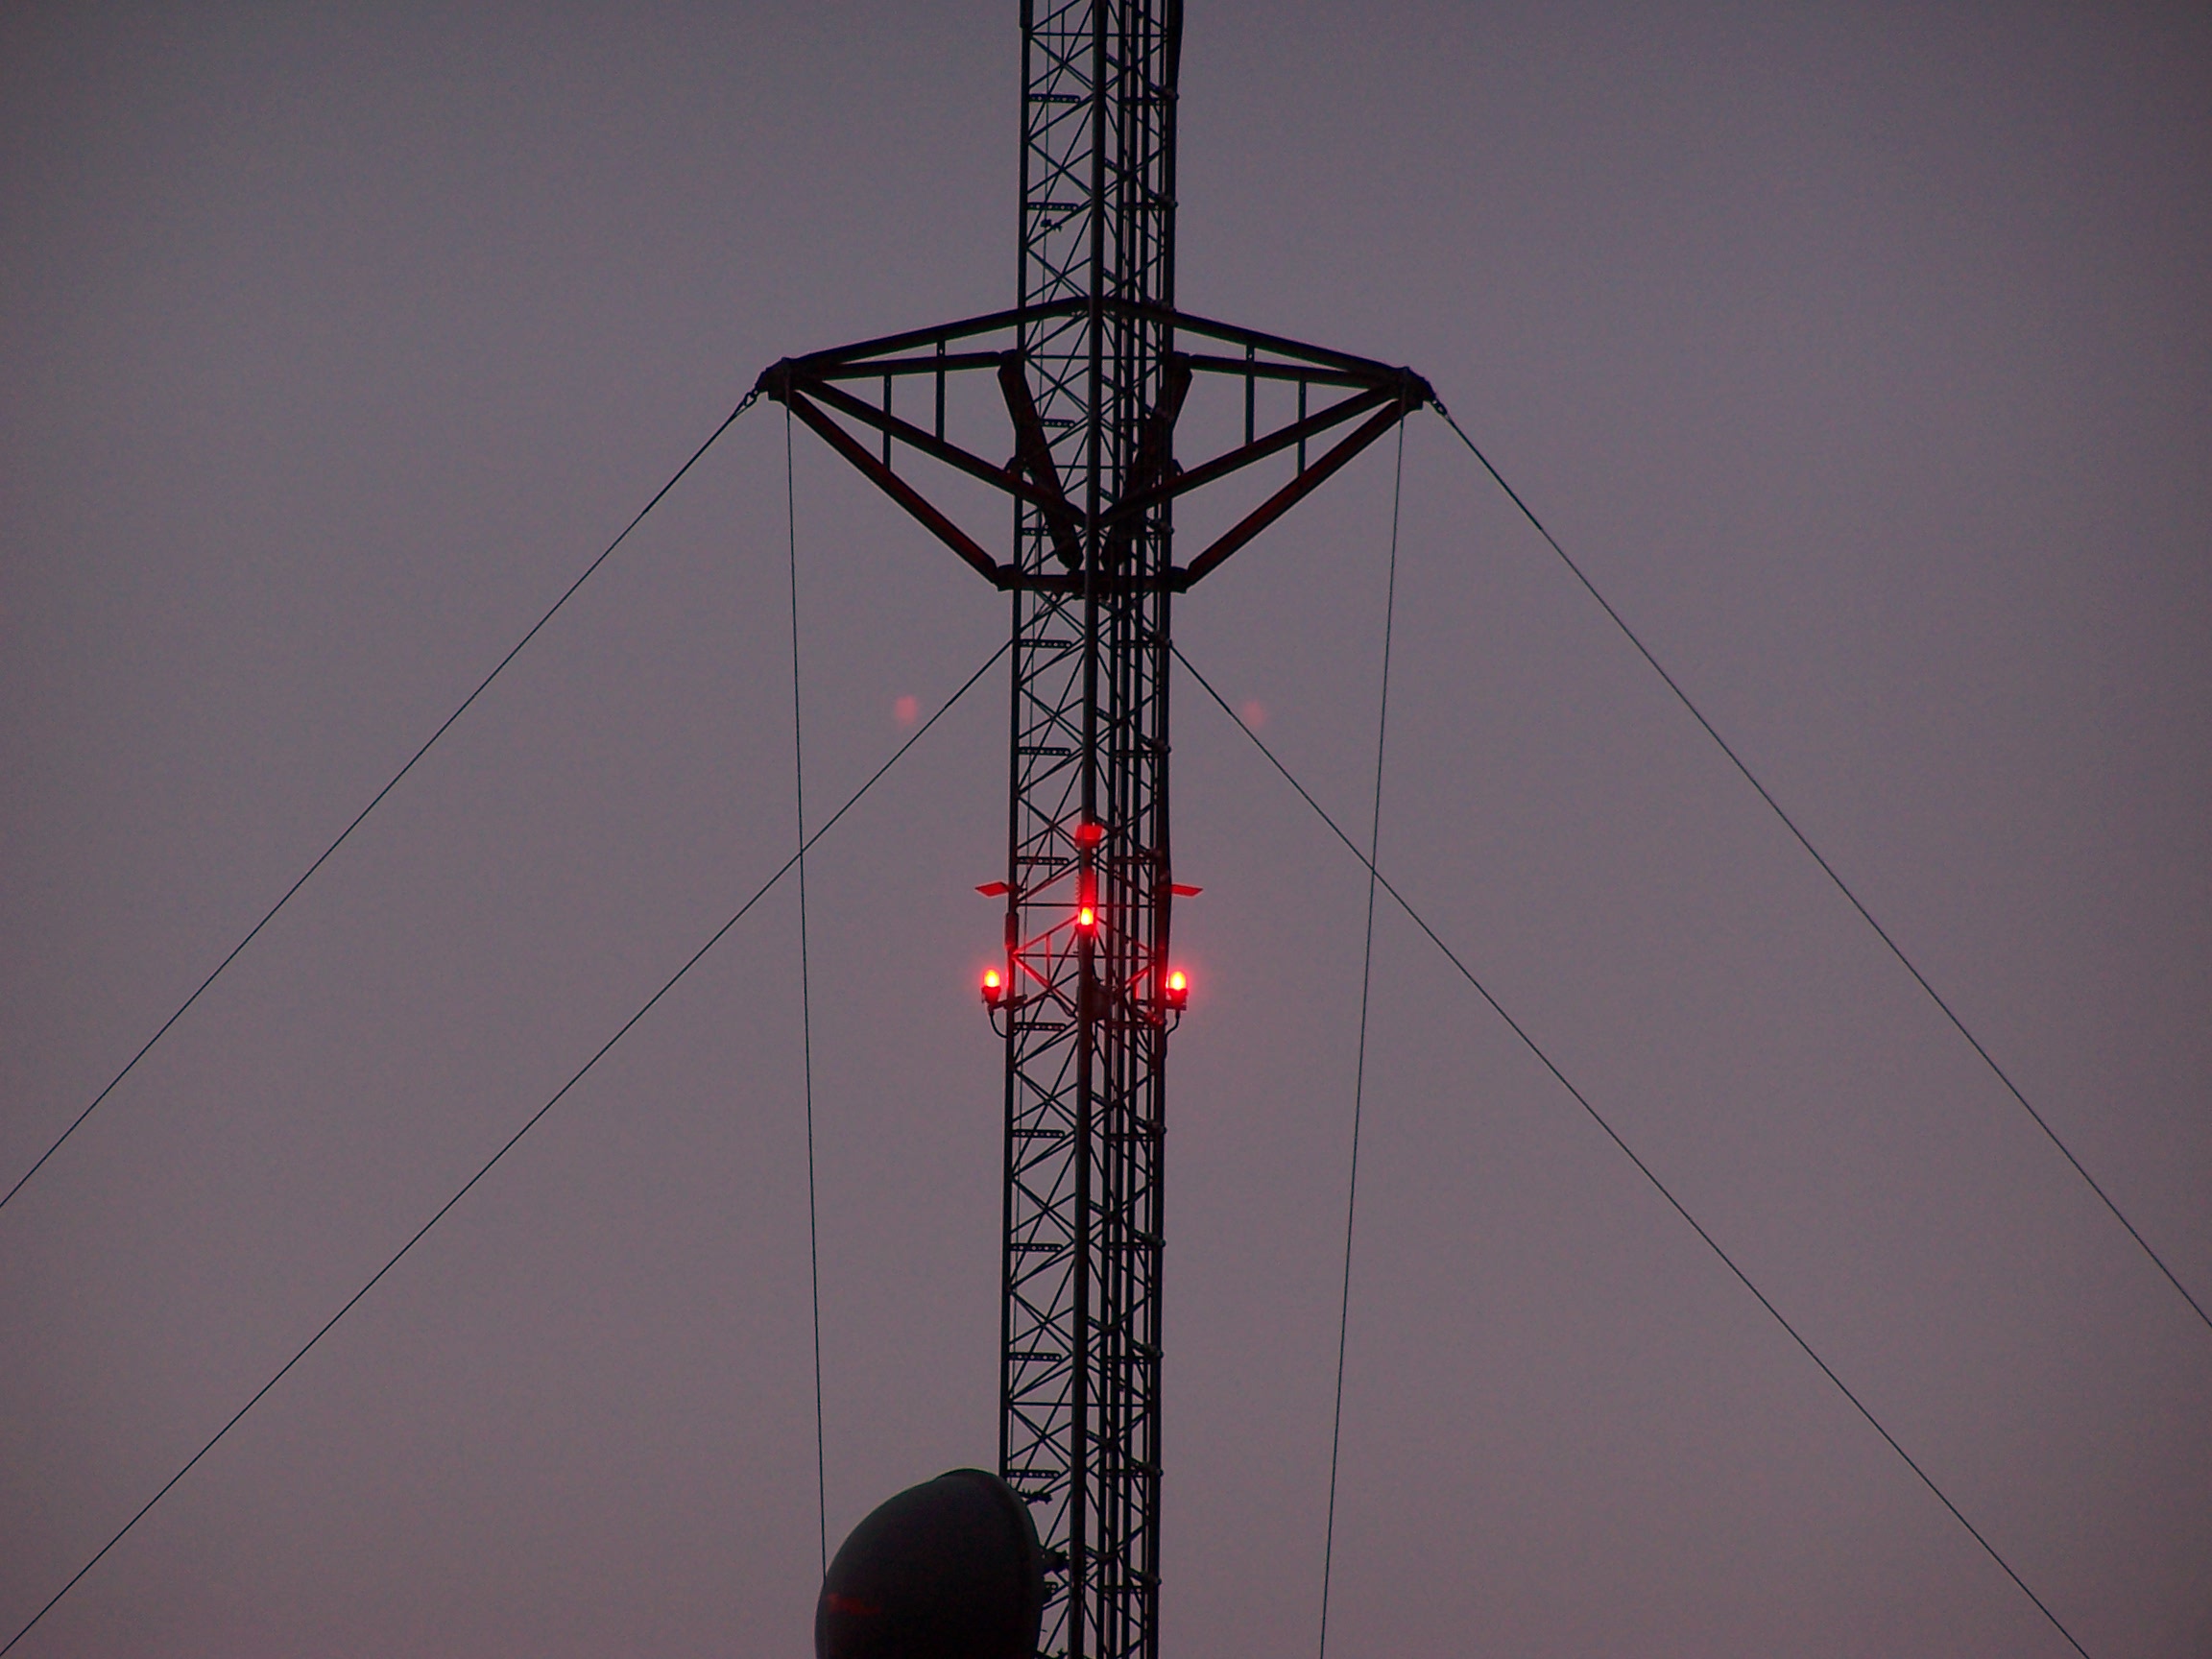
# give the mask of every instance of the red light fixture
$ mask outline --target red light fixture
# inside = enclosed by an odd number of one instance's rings
[[[1181,1012],[1188,1008],[1190,994],[1188,977],[1182,970],[1176,970],[1168,974],[1166,980],[1164,1001],[1170,1011]]]
[[[1087,931],[1094,928],[1096,922],[1095,911],[1091,904],[1086,903],[1080,906],[1077,912],[1076,923],[1078,927]]]
[[[991,1008],[996,1009],[1002,1005],[1005,994],[1005,987],[1002,975],[997,969],[987,969],[982,975],[981,993],[984,1003]]]

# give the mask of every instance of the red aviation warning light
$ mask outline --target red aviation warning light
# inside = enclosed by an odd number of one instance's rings
[[[981,996],[986,1006],[995,1010],[1002,1005],[1005,995],[1005,984],[999,970],[987,968],[982,975]]]
[[[1095,854],[1105,836],[1104,827],[1096,822],[1085,821],[1075,827],[1072,838],[1078,850],[1080,861],[1075,926],[1080,932],[1087,934],[1094,932],[1097,926]]]
[[[1164,1000],[1167,1009],[1178,1013],[1185,1011],[1189,1006],[1190,989],[1187,974],[1180,970],[1174,970],[1167,974],[1165,985]]]

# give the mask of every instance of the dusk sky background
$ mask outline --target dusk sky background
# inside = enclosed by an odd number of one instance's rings
[[[1191,5],[1182,69],[1179,293],[1185,307],[1417,368],[2192,1291],[2212,1303],[2212,16],[2200,6]],[[10,8],[0,12],[0,1182],[12,1183],[779,356],[1000,307],[1015,298],[1020,38],[1013,5]],[[2098,1659],[2212,1653],[2212,1335],[1431,414],[1407,425],[1382,862],[1399,887]],[[793,828],[782,411],[749,412],[0,1216],[0,1641],[16,1630],[790,853]],[[806,1654],[818,1575],[795,891],[767,899],[23,1642],[20,1655]],[[1337,1655],[2061,1655],[2066,1643],[1401,915],[1379,916],[1330,1645]],[[1310,1654],[1318,1613],[1365,889],[1360,869],[1186,677],[1176,684],[1177,936],[1196,990],[1169,1059],[1165,1653]],[[996,1456],[1001,1063],[974,989],[998,940],[1007,742],[1002,664],[819,848],[809,866],[830,1542],[897,1488]],[[1386,441],[1177,607],[1178,640],[1332,812],[1363,823],[1373,778],[1393,465]],[[819,821],[1003,639],[1005,603],[801,429],[794,471],[810,812]]]

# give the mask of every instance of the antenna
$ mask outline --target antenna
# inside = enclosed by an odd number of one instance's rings
[[[1047,1572],[1041,1652],[1061,1659],[1155,1659],[1159,1648],[1163,1213],[1166,1039],[1190,998],[1169,957],[1173,882],[1168,801],[1171,605],[1433,394],[1410,370],[1181,313],[1174,302],[1176,87],[1182,31],[1180,0],[1096,0],[1046,8],[1024,0],[1020,279],[1015,309],[778,361],[758,383],[1010,602],[1013,664],[1003,970],[984,981],[984,1003],[1005,1047],[1004,1242],[999,1477],[1029,1508]],[[1289,476],[1185,563],[1175,563],[1172,519],[1177,499],[1280,456]],[[918,456],[1013,498],[1013,557],[1002,562],[899,469]],[[1201,376],[1241,400],[1241,441],[1199,462],[1178,457],[1178,420]],[[948,393],[1004,414],[998,438],[965,445],[947,439]],[[1265,429],[1261,403],[1291,403],[1296,411]],[[961,396],[987,374],[998,397]],[[899,402],[926,413],[926,425],[894,413]]]

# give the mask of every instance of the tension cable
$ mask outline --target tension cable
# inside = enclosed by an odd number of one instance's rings
[[[147,1041],[0,1199],[3,1208],[91,1115],[302,887],[608,559],[647,516],[759,396],[757,389],[749,393],[690,457],[661,487],[615,538],[579,574],[545,612],[292,884]]]
[[[2040,1113],[1810,839],[1726,741],[1618,612],[1453,418],[1441,402],[1434,402],[1437,413],[1701,728],[1979,1057],[2208,1329],[2212,1329],[2212,1317],[2074,1154]]]
[[[818,1496],[818,1530],[823,1573],[827,1575],[826,1438],[824,1426],[815,1137],[811,1064],[810,994],[806,890],[805,793],[792,417],[786,406],[786,493],[789,561],[795,799],[798,850],[796,857],[801,966],[803,1056]]]
[[[2089,1655],[2058,1618],[1914,1459],[1621,1135],[1386,878],[1176,646],[1169,649],[1214,701],[1344,845],[1509,1029],[1763,1308],[2070,1645],[2086,1659]]]
[[[512,1149],[798,864],[801,853],[794,853],[570,1077],[545,1103],[537,1109],[492,1156],[297,1351],[0,1649],[1,1656],[10,1650],[204,1458]],[[996,650],[926,722],[894,752],[820,829],[807,837],[802,852],[824,837],[1013,646],[1010,639]]]
[[[1382,807],[1403,471],[1405,421],[1398,424],[1388,564],[1371,834],[1366,862],[1369,873],[1358,1024],[1336,1372],[1333,1419],[1318,1653],[1325,1659],[1333,1561],[1334,1521],[1337,1488],[1353,1255],[1377,891],[1376,861],[1379,857],[1380,820]]]

